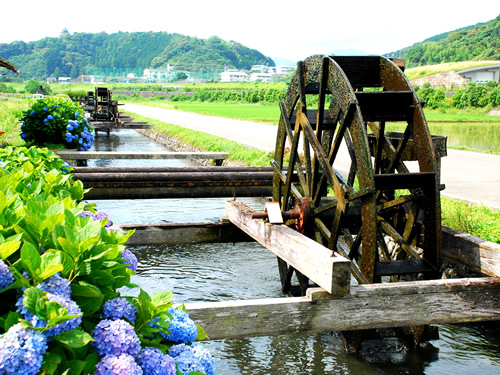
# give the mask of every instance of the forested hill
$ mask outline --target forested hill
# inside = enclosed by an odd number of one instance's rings
[[[120,32],[111,34],[103,33],[94,34],[88,33],[66,33],[57,38],[49,37],[33,42],[16,41],[8,44],[0,44],[0,55],[18,67],[24,79],[28,78],[43,79],[49,76],[66,76],[74,78],[81,74],[85,74],[92,68],[110,69],[110,68],[142,71],[147,68],[166,69],[167,64],[173,65],[176,70],[192,70],[197,68],[217,69],[228,68],[247,69],[256,64],[274,66],[273,60],[256,50],[248,48],[234,41],[225,41],[215,36],[205,39],[200,39],[179,34],[163,32]]]
[[[440,34],[401,50],[386,54],[386,56],[406,59],[406,67],[414,67],[449,62],[491,60],[500,60],[500,15],[488,22],[462,28],[448,33]]]

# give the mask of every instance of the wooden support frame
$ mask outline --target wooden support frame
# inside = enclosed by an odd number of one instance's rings
[[[349,295],[338,298],[334,298],[320,288],[309,289],[306,297],[296,297],[199,303],[189,303],[185,305],[192,319],[203,326],[210,339],[227,339],[240,337],[276,335],[291,333],[317,333],[322,332],[411,326],[412,325],[461,323],[492,320],[500,320],[500,280],[496,278],[475,278],[473,279],[453,279],[377,284],[368,284],[353,286]]]
[[[219,152],[141,152],[126,152],[104,151],[82,151],[60,150],[61,151],[54,151],[65,160],[77,160],[100,159],[104,160],[125,159],[204,159],[223,160],[229,158],[229,153]]]
[[[321,245],[315,241],[284,225],[273,225],[260,219],[252,219],[251,215],[254,211],[240,201],[226,201],[226,216],[231,222],[272,252],[332,295],[344,295],[350,292],[350,275],[351,261],[339,255],[332,256],[332,251]]]

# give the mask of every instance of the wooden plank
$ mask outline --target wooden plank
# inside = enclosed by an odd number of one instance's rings
[[[478,278],[476,279],[456,279],[360,285],[351,287],[351,294],[338,298],[323,298],[329,295],[322,289],[309,289],[306,297],[279,298],[199,303],[187,303],[186,307],[192,320],[204,327],[210,339],[216,339],[287,334],[288,333],[311,333],[397,327],[403,327],[411,325],[446,324],[496,320],[500,320],[500,280],[493,278]]]
[[[225,198],[238,197],[268,197],[272,195],[272,186],[256,186],[253,184],[245,185],[241,184],[225,185],[218,185],[206,183],[201,183],[197,185],[190,184],[186,184],[178,186],[170,186],[162,182],[152,184],[152,183],[143,182],[137,183],[135,187],[130,184],[123,184],[117,183],[101,184],[101,187],[97,186],[92,186],[90,190],[85,195],[85,199],[93,200],[110,199],[155,199],[178,198],[210,198],[221,197]],[[90,187],[90,184],[85,183],[84,187]]]
[[[109,151],[111,152],[103,151],[82,151],[63,150],[59,151],[54,151],[65,160],[76,160],[99,159],[103,160],[122,159],[207,159],[222,160],[228,158],[230,153],[218,152],[121,152]]]
[[[500,277],[500,245],[495,243],[490,242],[474,236],[451,229],[443,226],[442,235],[442,246],[441,255],[452,261],[464,264],[473,269],[486,275],[496,277]]]
[[[155,224],[142,224],[120,225],[119,227],[126,231],[131,230],[135,230],[135,232],[129,239],[126,244],[128,246],[137,246],[180,245],[196,243],[215,243],[238,242],[248,242],[253,240],[251,238],[227,220],[221,218],[221,221],[214,223],[205,222],[199,223],[177,223]]]
[[[234,224],[280,258],[330,293],[336,295],[343,295],[349,292],[350,284],[350,261],[340,255],[332,256],[332,251],[294,230],[283,225],[272,225],[260,219],[252,219],[251,215],[254,211],[243,203],[234,200],[226,202],[226,217]]]

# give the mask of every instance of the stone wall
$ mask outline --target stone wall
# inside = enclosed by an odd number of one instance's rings
[[[459,88],[465,85],[469,82],[457,73],[453,71],[449,72],[444,72],[411,80],[411,84],[415,87],[416,86],[422,87],[426,83],[430,83],[431,88],[437,88],[444,87],[449,89],[454,88]]]

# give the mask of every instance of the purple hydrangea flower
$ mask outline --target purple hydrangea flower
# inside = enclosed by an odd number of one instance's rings
[[[118,319],[127,318],[130,322],[135,323],[137,308],[133,305],[126,299],[121,297],[118,297],[113,299],[106,302],[103,307],[101,315],[101,318],[105,319],[114,320]]]
[[[96,366],[96,370],[95,375],[144,375],[143,371],[140,366],[136,363],[134,359],[131,355],[124,353],[118,356],[106,355]]]
[[[109,355],[119,356],[120,354],[125,353],[135,357],[140,353],[140,341],[132,325],[122,319],[114,320],[105,319],[100,321],[93,332],[92,335],[95,341],[92,343],[100,357],[103,357]]]
[[[204,372],[204,368],[194,355],[192,351],[186,350],[174,358],[176,362],[178,370],[184,375],[188,375],[190,372],[195,371],[203,373]]]
[[[0,374],[27,374],[37,374],[42,366],[43,356],[47,349],[47,339],[39,332],[30,328],[24,328],[18,323],[10,328],[0,339]]]
[[[67,309],[69,315],[78,315],[78,316],[69,320],[65,321],[50,328],[43,333],[47,337],[57,336],[65,331],[72,330],[79,326],[82,321],[82,312],[78,305],[72,300],[61,295],[49,293],[47,293],[48,301],[57,302]],[[17,311],[23,315],[24,319],[31,323],[33,327],[41,328],[42,327],[47,327],[47,322],[27,310],[23,303],[24,294],[16,303]]]
[[[191,352],[193,357],[201,364],[204,369],[203,372],[208,375],[214,375],[215,371],[215,362],[210,353],[208,349],[199,344],[189,345],[183,344],[179,344],[171,347],[169,353],[175,360],[179,355],[185,351]]]
[[[170,334],[159,333],[168,340],[174,343],[188,343],[192,342],[196,339],[197,335],[197,327],[193,320],[189,317],[187,313],[180,309],[170,308],[167,312],[173,315],[171,319],[167,317],[166,319],[170,324],[168,328]]]
[[[84,211],[79,215],[82,217],[86,217],[93,216],[93,213],[89,211]]]
[[[125,261],[121,263],[129,265],[126,267],[132,269],[132,271],[136,272],[138,263],[137,257],[129,250],[128,249],[124,249],[122,253],[122,259],[125,259]]]
[[[0,290],[9,287],[15,280],[15,279],[11,271],[9,266],[2,260],[0,258]]]
[[[174,359],[169,355],[165,354],[160,350],[156,348],[152,347],[147,347],[142,350],[137,359],[137,362],[141,367],[144,372],[144,375],[176,375],[176,365]]]
[[[69,280],[60,276],[60,273],[57,273],[38,285],[37,288],[49,293],[61,295],[67,299],[70,299],[72,291],[71,290],[71,284]]]

